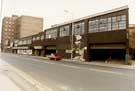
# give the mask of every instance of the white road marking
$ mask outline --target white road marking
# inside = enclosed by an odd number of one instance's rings
[[[94,71],[101,72],[114,74],[120,75],[124,75],[124,74],[120,72],[108,71],[105,70],[93,69],[92,68],[87,70]]]

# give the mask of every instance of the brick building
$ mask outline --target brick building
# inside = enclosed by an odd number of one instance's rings
[[[2,23],[2,31],[1,35],[2,33],[1,38],[1,47],[3,52],[10,51],[11,51],[10,48],[11,45],[10,44],[11,40],[13,40],[15,35],[16,29],[16,19],[19,17],[17,15],[13,15],[10,17],[4,17]]]
[[[2,38],[1,42],[2,44],[2,48],[3,52],[11,52],[11,49],[13,40],[21,38],[35,34],[36,34],[43,31],[43,18],[36,17],[30,16],[25,16],[23,15],[19,17],[14,15],[11,17],[5,17],[3,18],[2,27]]]

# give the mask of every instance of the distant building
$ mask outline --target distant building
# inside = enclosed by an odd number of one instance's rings
[[[17,15],[13,15],[10,17],[4,17],[2,23],[2,34],[1,38],[2,36],[1,41],[1,45],[2,51],[6,51],[6,48],[7,50],[10,46],[10,43],[12,39],[13,41],[16,30],[16,19],[19,17]]]
[[[25,16],[24,15],[20,16],[17,20],[17,25],[16,30],[17,28],[16,36],[14,37],[18,38],[21,38],[36,34],[43,31],[43,18],[29,16]]]
[[[29,16],[25,16],[23,15],[19,17],[15,15],[12,15],[12,17],[5,17],[3,18],[2,27],[2,36],[1,40],[2,39],[1,41],[2,45],[1,47],[3,52],[8,52],[12,51],[10,50],[13,45],[12,42],[13,39],[16,39],[25,37],[36,34],[43,31],[43,18]]]

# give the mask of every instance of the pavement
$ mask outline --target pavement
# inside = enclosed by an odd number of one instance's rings
[[[20,88],[14,84],[11,80],[11,79],[8,78],[8,76],[6,76],[5,71],[6,73],[7,69],[5,69],[5,65],[6,67],[5,63],[2,63],[1,59],[0,62],[0,91],[23,91],[21,90],[20,89]]]
[[[17,55],[5,54],[1,54],[1,59],[11,65],[27,74],[32,78],[40,83],[43,87],[48,89],[48,91],[135,91],[135,70],[133,69],[125,69],[110,67],[98,66],[86,64],[76,63],[77,62],[61,61],[52,61],[47,59],[43,59],[41,58],[23,55]],[[47,90],[42,90],[45,91]]]

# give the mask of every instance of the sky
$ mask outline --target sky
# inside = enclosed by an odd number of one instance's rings
[[[119,7],[126,5],[128,5],[130,9],[129,10],[129,23],[131,24],[135,24],[135,18],[134,20],[135,14],[135,0],[3,0],[2,10],[2,15],[1,19],[2,21],[2,17],[6,16],[17,15],[27,15],[31,16],[42,17],[44,20],[44,29],[48,28],[52,25],[53,25],[65,22],[70,20],[75,19],[86,16],[94,14],[108,10]],[[0,34],[1,32],[1,21],[0,23]],[[65,12],[65,10],[69,11],[70,12]],[[1,2],[2,0],[0,0]],[[73,14],[73,18],[72,16]]]

